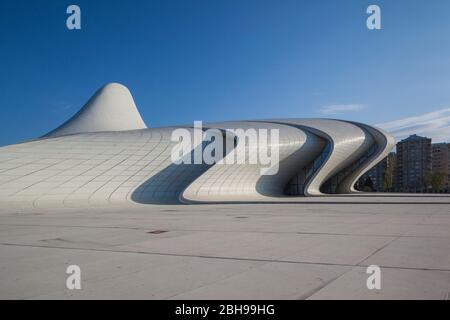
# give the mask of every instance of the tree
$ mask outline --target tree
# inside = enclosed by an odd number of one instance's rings
[[[424,180],[426,184],[427,188],[431,185],[432,192],[438,192],[444,187],[445,177],[445,173],[441,172],[439,172],[427,171],[424,176]]]
[[[366,181],[365,179],[363,190],[366,192],[370,192],[374,191],[374,185],[371,178],[368,176],[367,175]]]

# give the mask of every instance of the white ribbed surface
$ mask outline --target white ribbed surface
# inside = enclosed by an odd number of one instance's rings
[[[333,145],[332,152],[319,170],[315,172],[307,187],[306,195],[320,195],[320,188],[329,178],[359,159],[375,141],[378,145],[378,151],[363,163],[341,183],[339,191],[354,192],[350,188],[356,179],[385,156],[392,146],[392,138],[376,130],[368,127],[363,130],[354,124],[334,120],[287,119],[270,122],[237,122],[204,124],[204,127],[231,129],[235,128],[278,129],[280,134],[280,166],[278,175],[260,176],[260,165],[225,164],[209,166],[205,165],[173,165],[171,159],[171,151],[175,143],[170,141],[173,128],[150,129],[116,132],[86,133],[39,140],[0,148],[0,202],[40,207],[53,206],[86,206],[124,204],[131,202],[146,203],[177,203],[181,197],[184,202],[233,201],[251,201],[264,200],[285,201],[283,190],[289,180],[318,157],[328,139]],[[274,122],[285,122],[285,126]]]
[[[353,123],[368,131],[377,147],[376,152],[368,159],[356,170],[350,175],[345,180],[338,191],[341,193],[360,193],[354,187],[359,178],[387,156],[395,146],[395,139],[390,135],[386,132],[378,128],[372,127],[364,124],[358,123]]]
[[[315,159],[319,154],[324,142],[316,136],[291,126],[260,122],[227,122],[223,123],[209,124],[207,127],[225,129],[241,128],[245,130],[250,128],[257,129],[275,129],[279,130],[280,138],[279,144],[280,164],[278,174],[261,176],[260,171],[262,166],[258,164],[219,164],[215,165],[193,183],[183,194],[183,198],[187,201],[251,201],[269,197],[282,197],[284,187],[297,172],[301,168]],[[245,157],[248,163],[248,149]]]
[[[321,154],[328,143],[331,147],[328,157],[306,182],[305,196],[322,195],[320,187],[339,172],[344,177],[337,187],[337,193],[349,193],[356,192],[353,187],[358,178],[384,158],[394,146],[394,139],[385,132],[363,124],[327,119],[285,119],[213,123],[203,125],[204,129],[262,129],[279,131],[279,169],[276,175],[261,175],[261,168],[267,168],[267,164],[249,164],[249,156],[256,151],[256,146],[250,146],[245,150],[246,164],[221,164],[209,165],[173,164],[171,158],[172,150],[176,143],[170,140],[174,127],[155,129],[147,129],[135,105],[131,94],[126,87],[114,83],[101,88],[78,113],[58,128],[49,133],[46,138],[0,148],[0,204],[41,207],[54,206],[88,206],[137,203],[149,204],[154,203],[204,202],[219,201],[291,201],[284,194],[285,187],[298,174],[305,171]],[[233,136],[223,136],[224,140],[235,141]],[[347,168],[353,168],[347,175],[341,173]],[[369,156],[370,147],[376,147],[374,153]]]
[[[322,195],[320,188],[327,180],[359,158],[370,146],[372,142],[371,137],[358,126],[342,121],[326,119],[280,119],[276,122],[299,126],[329,141],[332,146],[330,154],[328,158],[323,164],[321,168],[317,171],[309,182],[306,191],[306,195],[311,196],[318,195]]]
[[[31,206],[88,206],[126,203],[130,200],[145,203],[163,202],[168,203],[176,202],[181,191],[206,168],[199,166],[174,166],[171,161],[171,151],[174,143],[170,141],[172,129],[147,129],[134,131],[80,134],[41,140],[0,148],[0,203],[13,203]]]
[[[141,129],[147,128],[139,113],[129,90],[123,85],[116,83],[110,83],[99,89],[80,111],[59,127],[47,134],[46,137],[53,137],[71,134],[92,132],[113,131],[121,131]]]

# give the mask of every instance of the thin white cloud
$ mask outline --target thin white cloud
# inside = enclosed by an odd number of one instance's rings
[[[450,142],[450,108],[445,108],[416,116],[415,116],[375,125],[389,132],[399,141],[413,134],[432,138],[433,143],[442,142]]]
[[[355,112],[363,110],[365,106],[361,104],[341,104],[339,105],[332,105],[324,106],[320,108],[320,113],[324,114],[325,115],[332,115],[347,112]]]

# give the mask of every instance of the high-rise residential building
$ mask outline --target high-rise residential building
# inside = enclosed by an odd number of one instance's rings
[[[437,143],[432,145],[432,169],[433,173],[440,174],[442,175],[442,183],[441,187],[439,191],[446,192],[450,191],[449,185],[450,181],[450,143]]]
[[[423,137],[416,135],[411,135],[411,136],[397,143],[396,178],[396,190],[402,192],[423,192],[427,191],[427,185],[425,182],[425,177],[426,173],[431,171],[432,167],[432,142],[430,138]]]

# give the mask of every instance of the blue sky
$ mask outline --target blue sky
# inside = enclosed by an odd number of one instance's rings
[[[42,0],[8,1],[3,0],[0,11],[0,146],[43,135],[60,124],[76,112],[101,85],[110,82],[120,82],[130,89],[147,125],[153,127],[204,121],[292,117],[331,117],[380,124],[400,137],[413,131],[444,141],[450,140],[450,0],[417,1],[397,0],[393,1],[335,0],[296,1],[238,0],[196,0],[132,1],[96,0],[71,2]],[[366,28],[366,8],[371,4],[380,5],[382,12],[382,30],[372,32]],[[71,4],[80,5],[82,13],[82,30],[71,31],[66,28],[66,7]]]

